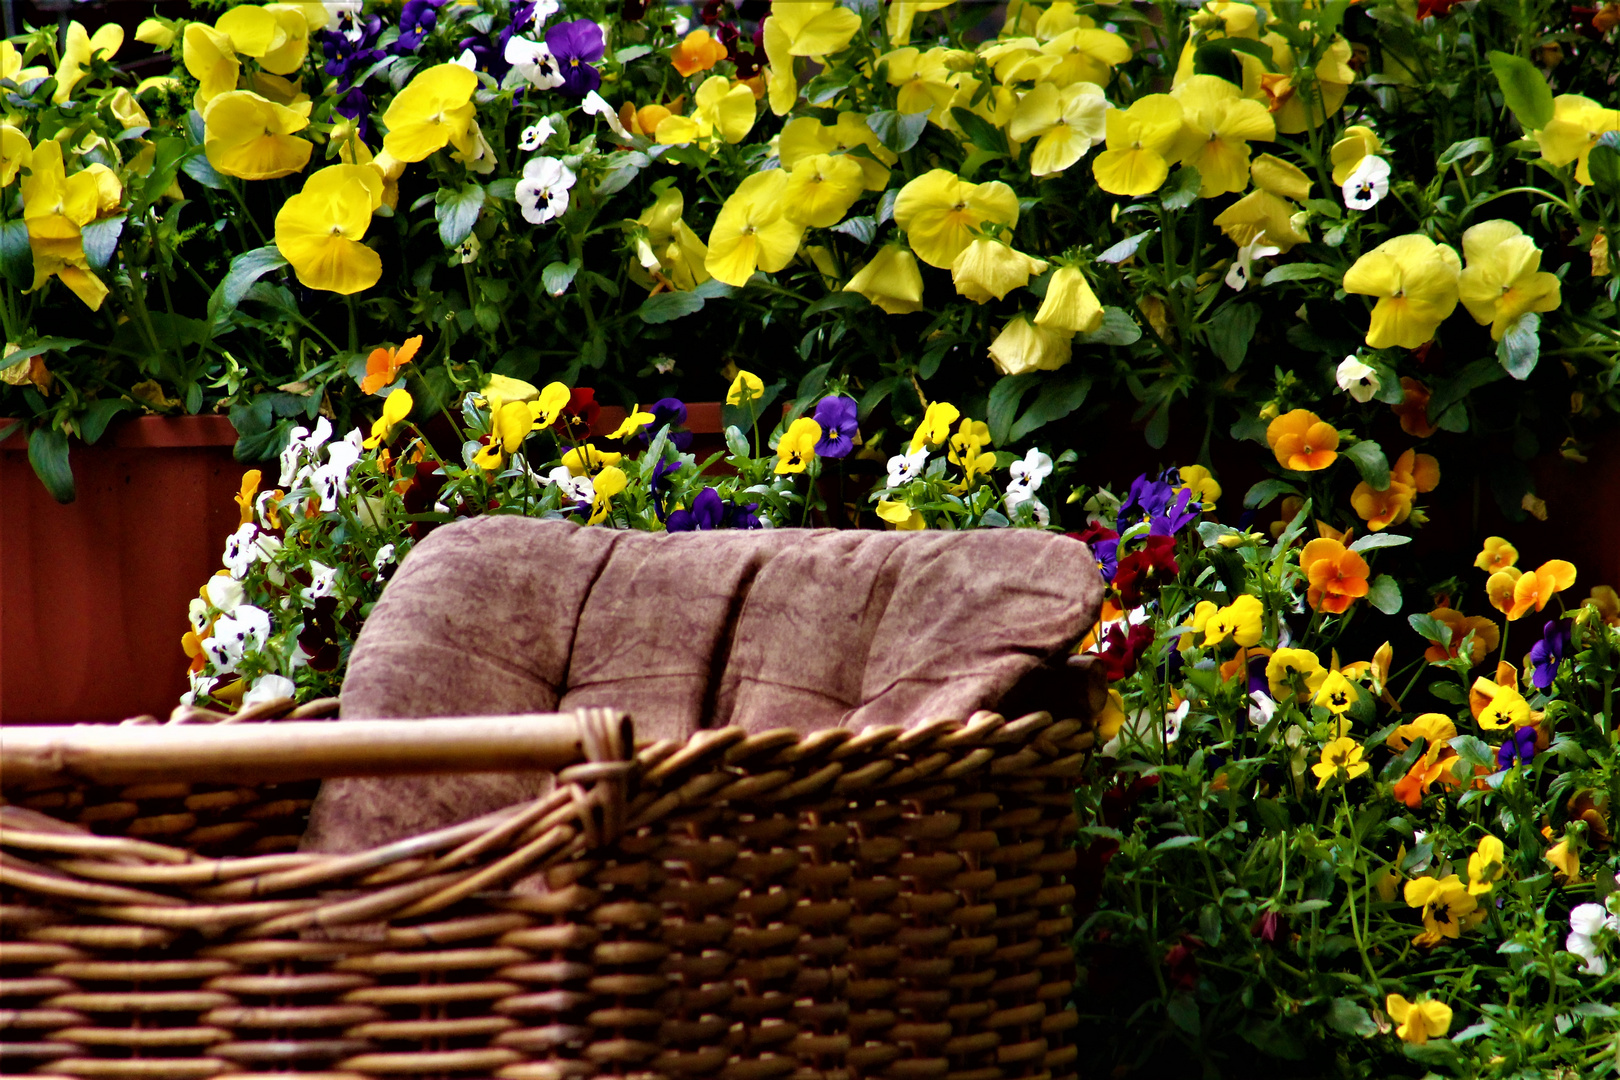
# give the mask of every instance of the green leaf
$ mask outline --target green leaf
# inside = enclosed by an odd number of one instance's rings
[[[213,334],[221,333],[230,321],[230,316],[260,277],[269,272],[289,265],[278,249],[274,244],[243,252],[233,259],[229,269],[211,296],[208,305]]]
[[[1481,136],[1454,143],[1443,152],[1438,159],[1437,164],[1441,166],[1448,166],[1478,153],[1490,152],[1495,148],[1491,138]]]
[[[1452,634],[1451,628],[1425,613],[1416,613],[1408,616],[1408,623],[1421,636],[1432,643],[1440,644],[1447,647],[1451,644]]]
[[[562,296],[571,286],[581,266],[581,260],[575,258],[566,263],[554,261],[546,266],[542,271],[543,286],[548,294],[554,297]]]
[[[1363,480],[1376,490],[1383,491],[1389,487],[1390,479],[1390,466],[1379,443],[1368,440],[1361,440],[1343,451],[1343,455],[1355,464]]]
[[[870,303],[864,295],[851,292],[833,292],[809,304],[804,310],[801,318],[806,319],[824,312],[845,309],[863,309],[869,307]]]
[[[702,310],[705,300],[691,291],[673,291],[650,296],[637,310],[637,314],[644,323],[657,324],[675,320]]]
[[[25,289],[30,286],[33,274],[32,255],[25,222],[19,219],[0,223],[0,270],[11,284],[18,289]]]
[[[1152,229],[1139,233],[1118,242],[1108,248],[1096,257],[1095,261],[1101,263],[1118,264],[1133,256],[1144,242],[1155,233],[1158,229]]]
[[[726,404],[722,406],[722,425],[728,427],[734,426],[747,432],[755,422],[761,425],[762,433],[771,431],[776,426],[773,418],[780,415],[779,410],[773,413],[772,408],[785,387],[785,380],[765,385],[762,396],[749,405],[737,406]]]
[[[1325,264],[1313,263],[1290,263],[1275,267],[1265,275],[1261,282],[1264,287],[1284,282],[1318,279],[1337,279],[1340,275],[1334,267]]]
[[[66,504],[74,501],[76,494],[69,458],[68,439],[65,433],[48,427],[39,427],[30,434],[28,453],[30,462],[36,474],[47,490],[58,503]]]
[[[91,268],[95,270],[105,269],[110,262],[121,235],[126,215],[118,214],[113,216],[95,221],[83,227],[81,231],[84,250]]]
[[[1248,509],[1258,509],[1283,496],[1297,496],[1301,494],[1296,486],[1290,482],[1278,479],[1268,479],[1255,483],[1244,496],[1243,506]]]
[[[862,245],[868,245],[876,235],[877,223],[873,217],[868,215],[863,215],[849,218],[833,227],[832,231],[852,237]]]
[[[1431,395],[1428,407],[1429,418],[1435,418],[1444,415],[1452,404],[1459,402],[1474,390],[1504,377],[1506,372],[1497,360],[1487,357],[1468,362],[1452,379],[1431,387]]]
[[[181,164],[181,170],[189,177],[205,187],[214,190],[225,190],[228,186],[229,182],[225,176],[218,172],[204,155],[197,154],[186,157]]]
[[[1507,329],[1497,347],[1497,358],[1502,367],[1512,378],[1522,381],[1532,373],[1539,360],[1539,334],[1540,316],[1532,312],[1523,314]]]
[[[904,114],[894,110],[882,110],[868,115],[866,119],[867,126],[876,134],[880,143],[893,152],[902,153],[914,147],[926,128],[929,115],[928,111]]]
[[[1370,1038],[1378,1033],[1378,1028],[1367,1010],[1350,999],[1341,997],[1332,1001],[1326,1019],[1329,1026],[1341,1034]]]
[[[54,337],[44,337],[36,340],[33,345],[10,352],[0,364],[0,370],[22,361],[52,351],[59,351],[65,355],[71,349],[85,343],[82,339],[73,339]]]
[[[1360,552],[1390,547],[1402,546],[1412,542],[1412,538],[1408,536],[1381,532],[1367,534],[1357,539],[1350,546],[1350,550]]]
[[[1607,194],[1620,194],[1620,133],[1606,131],[1589,153],[1588,168],[1594,186]]]
[[[439,235],[445,248],[454,248],[461,244],[471,232],[485,201],[486,194],[482,186],[470,180],[460,188],[442,188],[435,197],[435,216],[439,224]]]
[[[645,45],[636,45],[616,50],[614,54],[615,61],[622,65],[630,62],[642,56],[647,55],[652,51],[650,47]]]
[[[982,117],[967,108],[955,105],[950,111],[953,118],[965,134],[971,144],[990,154],[1005,154],[1008,148],[1003,133]]]
[[[1197,198],[1201,183],[1201,175],[1196,167],[1188,165],[1178,169],[1170,176],[1167,184],[1161,188],[1159,194],[1161,205],[1167,210],[1180,210],[1190,206]]]
[[[1200,1023],[1199,1008],[1196,1000],[1191,993],[1184,991],[1176,991],[1166,1003],[1166,1012],[1173,1023],[1189,1035],[1196,1037],[1200,1034]]]
[[[1076,334],[1072,340],[1076,343],[1085,345],[1129,346],[1142,338],[1141,328],[1127,311],[1117,307],[1105,307],[1103,322],[1097,330],[1087,333]]]
[[[1450,740],[1449,745],[1467,765],[1482,767],[1492,771],[1496,770],[1496,760],[1494,750],[1481,739],[1472,735],[1457,735]]]
[[[1040,372],[1001,377],[989,394],[987,413],[987,424],[993,444],[1000,445],[1008,442],[1021,398],[1042,378]]]
[[[1228,371],[1235,371],[1241,366],[1262,316],[1260,305],[1229,302],[1220,307],[1208,321],[1206,333],[1211,349],[1224,363]]]
[[[1391,615],[1397,614],[1401,608],[1403,600],[1398,584],[1390,575],[1380,574],[1370,582],[1367,597],[1369,603],[1384,614]]]
[[[113,416],[121,412],[135,409],[135,404],[123,398],[103,398],[92,401],[79,418],[79,430],[81,436],[87,444],[93,444],[99,440]]]
[[[903,380],[897,376],[882,379],[871,385],[862,396],[859,403],[859,416],[862,420],[866,419],[875,408],[885,400]]]
[[[1084,403],[1093,382],[1088,375],[1063,373],[1048,378],[1030,406],[1011,428],[1008,441],[1017,442],[1047,423],[1069,415]]]
[[[1503,94],[1504,101],[1526,131],[1541,130],[1554,116],[1554,105],[1552,92],[1539,70],[1527,59],[1499,51],[1491,51],[1488,55],[1489,64]]]

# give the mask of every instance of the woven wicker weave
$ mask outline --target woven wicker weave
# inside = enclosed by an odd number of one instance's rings
[[[1057,1080],[1074,1074],[1070,885],[1073,784],[1093,740],[1085,722],[1035,713],[1013,721],[986,713],[909,729],[751,734],[729,728],[644,747],[626,762],[616,715],[588,716],[594,760],[561,771],[556,792],[532,803],[354,856],[291,852],[312,787],[177,784],[7,792],[0,872],[0,1072],[38,1076],[167,1080],[294,1073],[336,1080],[429,1076],[556,1080],[602,1075],[727,1080]]]

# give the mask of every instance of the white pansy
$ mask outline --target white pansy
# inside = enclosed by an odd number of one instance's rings
[[[559,466],[551,471],[544,480],[548,484],[554,484],[560,489],[564,502],[593,502],[595,497],[593,482],[589,476],[574,476],[566,466]]]
[[[201,596],[190,599],[188,607],[188,620],[194,633],[200,635],[207,629],[209,621],[208,604]]]
[[[672,26],[672,30],[675,36],[683,39],[690,29],[690,20],[688,16],[677,12]]]
[[[546,142],[555,132],[555,127],[550,117],[542,119],[535,124],[528,126],[522,131],[519,144],[521,151],[534,151]]]
[[[1274,256],[1280,253],[1280,249],[1264,242],[1266,238],[1264,232],[1251,243],[1239,247],[1237,254],[1224,279],[1227,286],[1237,291],[1242,291],[1252,280],[1252,264],[1255,259]]]
[[[261,609],[250,605],[240,605],[232,615],[222,616],[215,622],[213,632],[203,643],[205,652],[219,674],[234,673],[246,653],[263,649],[271,634],[270,616]]]
[[[569,204],[569,192],[577,177],[560,159],[548,157],[535,157],[525,165],[522,179],[516,184],[515,195],[525,219],[534,224],[542,224],[565,213]]]
[[[1155,708],[1149,707],[1128,714],[1118,733],[1103,746],[1100,752],[1104,757],[1117,758],[1121,750],[1130,744],[1151,749],[1157,745],[1155,730]],[[1181,704],[1164,715],[1162,729],[1164,744],[1174,743],[1179,737],[1183,723],[1190,709],[1190,700],[1183,700]]]
[[[1037,449],[1031,448],[1023,459],[1010,464],[1009,470],[1013,483],[1025,483],[1031,492],[1040,489],[1042,481],[1053,472],[1053,461],[1049,456]]]
[[[310,586],[302,590],[303,597],[310,601],[331,595],[335,592],[337,569],[312,559],[309,568],[311,576]]]
[[[334,443],[329,448],[327,462],[314,470],[309,477],[311,486],[319,500],[319,511],[324,512],[335,512],[338,508],[338,499],[347,494],[349,478],[354,466],[363,454],[361,431],[357,427],[342,440]]]
[[[617,111],[594,90],[587,93],[582,103],[583,110],[588,114],[595,115],[605,119],[615,134],[622,138],[627,140],[631,138],[630,134],[624,127],[620,120]]]
[[[1003,499],[1004,509],[1008,517],[1014,517],[1022,505],[1029,504],[1033,522],[1043,527],[1050,523],[1050,513],[1048,507],[1038,498],[1034,496],[1032,491],[1024,482],[1011,482],[1008,487]]]
[[[1601,905],[1594,903],[1583,903],[1572,909],[1569,916],[1571,931],[1566,940],[1566,950],[1582,958],[1583,964],[1579,971],[1585,974],[1601,976],[1607,973],[1607,962],[1603,954],[1603,945],[1599,939],[1607,931],[1611,934],[1620,933],[1620,917],[1609,913]]]
[[[1337,385],[1358,402],[1365,403],[1371,400],[1381,387],[1381,382],[1374,368],[1352,355],[1345,358],[1337,368],[1336,377]]]
[[[296,689],[293,680],[278,674],[269,674],[258,679],[243,697],[242,704],[248,706],[264,702],[294,697]]]
[[[320,416],[312,433],[302,426],[294,427],[290,433],[288,442],[280,455],[281,473],[280,484],[285,487],[293,484],[297,480],[304,457],[312,458],[331,437],[332,428],[328,418]]]
[[[563,86],[564,80],[559,62],[546,44],[514,34],[508,41],[504,50],[504,59],[511,65],[514,72],[536,89],[548,90]]]
[[[223,564],[233,578],[240,580],[258,556],[258,550],[254,542],[260,531],[254,524],[248,523],[242,525],[227,539],[222,559]]]
[[[231,614],[244,600],[244,588],[240,581],[230,576],[217,574],[209,578],[203,589],[208,604],[226,614]],[[264,537],[260,537],[254,548],[261,550]]]
[[[913,481],[921,475],[926,463],[928,455],[926,448],[922,448],[912,453],[896,455],[887,462],[888,482],[887,487],[891,489]]]
[[[394,561],[396,549],[394,543],[386,543],[379,549],[373,561],[374,569],[381,571],[384,566]]]
[[[476,71],[478,59],[477,56],[471,48],[467,48],[451,62],[472,71]]]
[[[1342,187],[1342,195],[1345,205],[1351,209],[1362,211],[1370,209],[1383,199],[1388,193],[1391,168],[1387,161],[1374,154],[1363,158],[1346,180]]]
[[[1256,690],[1250,693],[1250,703],[1248,711],[1250,723],[1257,727],[1263,727],[1270,723],[1277,709],[1277,703],[1264,692]]]

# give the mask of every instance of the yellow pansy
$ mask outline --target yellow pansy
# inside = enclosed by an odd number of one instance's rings
[[[1019,96],[1010,86],[993,84],[988,87],[973,75],[964,73],[955,78],[957,90],[950,103],[950,108],[964,108],[980,117],[995,127],[1003,129],[1008,127],[1016,111]],[[966,139],[965,133],[948,110],[940,117],[940,127]]]
[[[19,85],[49,75],[49,70],[42,66],[22,67],[22,54],[8,41],[0,40],[0,79],[9,80]]]
[[[1590,185],[1589,154],[1605,132],[1620,131],[1620,110],[1605,108],[1597,102],[1583,96],[1564,94],[1554,98],[1554,116],[1543,128],[1532,133],[1546,162],[1557,167],[1577,162],[1575,177],[1580,184]]]
[[[1035,177],[1061,172],[1071,166],[1105,137],[1108,105],[1100,87],[1090,82],[1076,82],[1061,88],[1050,82],[1041,82],[1031,89],[1019,103],[1008,128],[1009,135],[1017,141],[1038,140],[1030,155],[1030,171]]]
[[[1578,881],[1580,876],[1579,859],[1579,851],[1572,846],[1570,838],[1566,837],[1547,851],[1543,858],[1570,882]]]
[[[952,425],[960,418],[960,410],[951,403],[937,401],[928,405],[923,418],[914,433],[910,443],[908,452],[914,454],[926,447],[931,449],[937,447],[949,439]]]
[[[992,442],[986,422],[963,418],[956,434],[948,441],[947,460],[961,467],[964,473],[961,491],[971,484],[976,476],[989,473],[995,468],[996,456],[985,449]]]
[[[768,17],[763,24],[762,35],[767,61],[767,101],[773,113],[779,116],[789,113],[797,101],[798,89],[794,68],[795,58],[791,51],[791,37],[780,21]]]
[[[213,98],[204,113],[205,131],[205,151],[210,164],[224,174],[250,180],[272,179],[301,171],[307,165],[314,144],[293,134],[308,127],[311,103],[307,100],[296,107],[283,106],[250,91],[229,91]]]
[[[626,415],[625,420],[607,437],[611,439],[620,440],[633,436],[643,428],[652,423],[656,418],[654,413],[643,411],[639,405]]]
[[[798,160],[791,168],[783,195],[785,216],[796,224],[810,227],[827,228],[838,224],[864,190],[864,175],[855,158],[847,155],[818,154]]]
[[[950,82],[952,74],[945,60],[951,50],[940,48],[923,51],[910,46],[892,50],[878,58],[888,84],[897,88],[896,110],[907,115],[927,111],[931,122],[939,124],[957,90]]]
[[[1180,102],[1183,112],[1181,140],[1178,156],[1184,163],[1198,168],[1201,177],[1200,198],[1211,198],[1219,194],[1242,191],[1249,185],[1249,140],[1272,140],[1275,136],[1275,124],[1262,103],[1243,98],[1239,87],[1214,75],[1194,75],[1173,90],[1172,95]]]
[[[1273,192],[1256,188],[1215,216],[1214,223],[1236,246],[1243,247],[1261,240],[1277,248],[1280,254],[1285,254],[1295,245],[1308,242],[1308,237],[1298,231],[1293,220],[1296,208]]]
[[[887,243],[851,278],[842,291],[859,293],[887,314],[908,314],[922,309],[923,282],[914,255],[907,247]]]
[[[1322,666],[1317,656],[1308,650],[1285,647],[1276,650],[1267,661],[1266,674],[1271,695],[1278,700],[1292,697],[1301,702],[1308,700],[1324,683],[1328,673]]]
[[[1498,341],[1525,313],[1553,311],[1560,305],[1560,281],[1555,275],[1539,270],[1541,252],[1516,223],[1497,219],[1476,224],[1464,232],[1462,239],[1465,264],[1457,284],[1461,301],[1478,324],[1490,325],[1492,339]]]
[[[259,58],[260,66],[275,75],[288,75],[301,68],[308,53],[308,35],[312,28],[307,17],[308,8],[321,5],[295,4],[268,4],[265,9],[273,14],[285,36],[284,42]]]
[[[1350,43],[1336,36],[1315,67],[1316,82],[1310,91],[1302,93],[1295,75],[1295,56],[1292,49],[1280,35],[1268,32],[1261,40],[1272,49],[1275,71],[1265,71],[1260,59],[1242,53],[1237,54],[1244,71],[1246,96],[1262,99],[1275,119],[1277,132],[1281,134],[1296,134],[1318,126],[1341,109],[1356,75],[1349,62],[1352,55]]]
[[[489,441],[473,456],[472,463],[485,471],[497,471],[509,456],[518,450],[533,427],[533,417],[528,404],[518,401],[503,402],[493,396],[489,398],[490,416]]]
[[[709,280],[710,276],[704,265],[708,248],[683,220],[684,198],[678,189],[670,187],[658,195],[653,204],[635,221],[646,230],[645,240],[637,240],[638,261],[631,263],[630,276],[646,288],[655,288],[659,282],[649,275],[657,274],[660,280],[678,290],[690,290]]]
[[[1364,158],[1378,154],[1382,148],[1381,140],[1370,128],[1360,125],[1353,125],[1346,128],[1340,139],[1333,144],[1330,155],[1333,168],[1332,175],[1333,184],[1342,186]]]
[[[1362,760],[1363,748],[1347,736],[1341,736],[1323,746],[1319,763],[1311,767],[1313,772],[1318,778],[1317,789],[1322,791],[1326,784],[1337,776],[1340,770],[1344,770],[1346,783],[1370,771],[1370,764]]]
[[[1526,726],[1534,722],[1529,706],[1516,686],[1500,684],[1480,675],[1471,688],[1471,694],[1485,700],[1476,716],[1481,727],[1488,730],[1503,730],[1511,727]]]
[[[1251,160],[1250,175],[1255,187],[1279,197],[1302,203],[1309,197],[1312,181],[1300,168],[1271,154],[1263,154]]]
[[[1007,322],[987,350],[997,370],[1003,375],[1018,375],[1040,370],[1058,370],[1072,360],[1072,332],[1039,326],[1031,322],[1027,316],[1019,314]]]
[[[1239,646],[1244,648],[1258,644],[1263,634],[1264,608],[1259,599],[1249,594],[1241,594],[1230,603],[1214,612],[1204,624],[1204,639],[1202,644],[1206,647],[1217,645],[1230,638]]]
[[[1222,493],[1222,489],[1208,468],[1201,465],[1182,466],[1178,471],[1179,486],[1192,492],[1193,496],[1206,511],[1212,509]]]
[[[1061,266],[1053,274],[1041,306],[1034,318],[1034,325],[1045,330],[1071,333],[1092,333],[1100,327],[1104,318],[1103,309],[1083,272],[1077,267]]]
[[[1004,243],[980,237],[974,240],[958,254],[951,267],[953,281],[959,294],[981,304],[993,298],[999,300],[1015,289],[1025,287],[1031,276],[1043,273],[1049,264],[1016,250]]]
[[[600,451],[587,443],[568,451],[561,457],[561,463],[574,477],[597,475],[612,467],[616,467],[623,458],[621,453]]]
[[[187,71],[199,81],[200,86],[194,97],[194,107],[202,112],[214,97],[236,88],[240,67],[229,35],[198,21],[187,25],[184,33],[182,58]]]
[[[381,257],[362,242],[373,212],[381,205],[382,182],[375,171],[367,166],[340,164],[321,169],[308,178],[299,194],[289,198],[275,218],[275,243],[304,286],[347,295],[368,289],[382,277]]]
[[[1041,43],[1033,37],[1002,38],[997,43],[982,45],[978,56],[992,68],[997,81],[1004,84],[1022,83],[1040,79],[1058,65],[1058,57],[1041,52]]]
[[[24,206],[23,212],[35,273],[29,292],[42,288],[53,275],[93,310],[98,310],[109,289],[90,269],[82,244],[82,227],[95,219],[101,197],[95,173],[87,170],[66,177],[61,143],[48,138],[32,151],[29,175],[22,180],[20,191]]]
[[[1431,340],[1439,325],[1457,306],[1461,262],[1455,250],[1446,245],[1438,245],[1422,234],[1410,234],[1390,239],[1360,257],[1344,276],[1343,287],[1346,292],[1378,297],[1365,343],[1374,348],[1402,347],[1413,350]]]
[[[846,153],[858,146],[864,146],[872,156],[851,155],[851,159],[861,168],[867,190],[879,191],[887,187],[890,171],[888,167],[898,161],[898,156],[883,146],[866,122],[865,113],[841,113],[834,125],[822,125],[813,117],[803,117],[790,121],[784,126],[778,141],[778,155],[783,168],[790,169],[803,159],[814,155]]]
[[[764,383],[756,374],[740,369],[727,391],[726,404],[739,407],[746,402],[751,402],[762,397],[764,393]]]
[[[175,25],[169,20],[156,16],[146,18],[138,25],[134,36],[135,40],[151,45],[158,50],[166,50],[171,47],[177,35]]]
[[[1135,197],[1148,194],[1158,189],[1166,180],[1183,121],[1183,111],[1179,102],[1166,94],[1150,94],[1139,99],[1126,110],[1109,110],[1106,119],[1106,150],[1094,160],[1093,173],[1099,187],[1112,194]]]
[[[792,422],[779,441],[777,449],[778,461],[774,469],[776,475],[803,472],[815,457],[815,447],[823,435],[820,423],[809,417],[799,417]]]
[[[1456,939],[1464,931],[1483,921],[1484,913],[1478,910],[1478,904],[1457,875],[1451,874],[1443,878],[1423,877],[1406,882],[1403,890],[1404,898],[1409,907],[1421,908],[1425,932],[1414,939],[1414,943],[1429,946],[1438,945],[1444,938]]]
[[[1481,838],[1475,852],[1470,854],[1467,865],[1469,883],[1468,890],[1470,894],[1477,895],[1492,892],[1495,882],[1502,877],[1505,860],[1505,847],[1502,841],[1494,836],[1487,834]]]
[[[1473,565],[1477,568],[1490,574],[1516,566],[1518,551],[1509,541],[1499,536],[1489,536],[1483,542],[1482,549],[1476,556]]]
[[[414,408],[414,399],[404,388],[398,388],[391,392],[385,400],[382,414],[372,425],[369,436],[363,443],[364,447],[370,449],[388,441],[392,434],[394,428],[406,419]]]
[[[122,45],[124,38],[123,28],[118,23],[107,23],[98,28],[94,35],[89,35],[78,21],[70,21],[64,37],[61,59],[55,74],[57,86],[52,98],[54,103],[61,104],[71,99],[73,90],[84,77],[86,68],[94,58],[111,59]]]
[[[611,511],[611,499],[625,490],[628,485],[628,478],[621,469],[611,465],[606,467],[594,478],[593,489],[592,512],[586,524],[596,524],[605,519]]]
[[[1397,1025],[1396,1034],[1401,1041],[1416,1045],[1424,1045],[1430,1037],[1443,1037],[1448,1031],[1453,1018],[1453,1010],[1443,1002],[1421,999],[1410,1003],[1399,994],[1386,995],[1385,1011]]]
[[[709,238],[705,268],[715,279],[739,287],[744,286],[756,271],[775,272],[787,266],[797,252],[805,229],[784,215],[784,198],[789,176],[781,169],[772,169],[746,177],[722,207]]]
[[[917,14],[941,9],[951,5],[956,0],[891,0],[886,17],[886,29],[891,41],[903,45],[909,42],[912,25]]]
[[[1338,715],[1343,716],[1359,698],[1359,693],[1351,682],[1339,671],[1331,671],[1326,673],[1321,685],[1313,697],[1313,704],[1323,706]]]
[[[1078,27],[1057,35],[1039,48],[1043,54],[1057,59],[1057,64],[1045,72],[1044,79],[1063,86],[1078,82],[1090,82],[1104,87],[1110,79],[1114,67],[1128,61],[1132,56],[1129,44],[1119,35],[1101,29]]]
[[[786,36],[787,50],[792,56],[819,57],[842,51],[861,27],[861,17],[854,11],[829,0],[791,0],[783,3],[773,3],[767,26],[772,24]]]
[[[32,159],[32,148],[27,137],[19,128],[6,124],[0,126],[0,188],[7,186],[15,179],[22,168],[29,166]]]
[[[935,169],[911,181],[900,190],[894,206],[894,218],[918,257],[930,265],[947,269],[973,239],[975,230],[983,229],[987,223],[1015,226],[1019,215],[1018,197],[1012,189],[999,181],[977,184],[967,182],[947,170]]]
[[[704,80],[694,97],[694,107],[690,116],[670,115],[660,121],[655,131],[657,141],[662,144],[679,144],[697,142],[707,147],[716,146],[719,140],[733,144],[740,142],[754,126],[756,109],[754,93],[746,84],[732,81],[724,76],[716,75]]]
[[[911,531],[923,529],[927,526],[922,514],[901,501],[885,499],[878,501],[876,512],[879,518],[893,526],[896,530]]]
[[[474,109],[471,97],[478,84],[478,76],[470,70],[453,63],[443,63],[420,72],[391,102],[381,119],[387,131],[383,149],[400,162],[418,162],[452,142],[464,153],[471,154],[476,148],[471,137]]]

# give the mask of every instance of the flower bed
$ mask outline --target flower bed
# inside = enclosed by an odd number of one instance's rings
[[[95,441],[118,412],[227,413],[239,433],[240,527],[195,604],[186,643],[196,705],[331,692],[369,607],[416,538],[453,517],[513,512],[654,531],[842,523],[895,528],[1058,527],[1088,538],[1111,585],[1115,616],[1090,643],[1114,675],[1113,756],[1087,789],[1080,940],[1088,955],[1092,1069],[1161,1072],[1190,1054],[1210,1073],[1284,1059],[1344,1075],[1599,1075],[1616,1070],[1610,810],[1619,796],[1612,717],[1616,571],[1573,552],[1607,511],[1588,459],[1610,460],[1620,281],[1610,254],[1620,210],[1619,8],[1479,3],[1009,3],[999,16],[944,0],[705,4],[695,16],[652,1],[408,2],[400,10],[292,2],[146,21],[136,39],[174,57],[174,73],[130,85],[114,65],[136,48],[111,27],[32,31],[0,51],[6,97],[3,215],[4,412],[25,418],[31,462],[53,496],[72,498],[71,440]],[[724,450],[698,458],[684,442],[681,401],[722,395]],[[1135,482],[1111,462],[1122,436],[1155,456]],[[622,425],[589,434],[597,397],[626,407]]]

